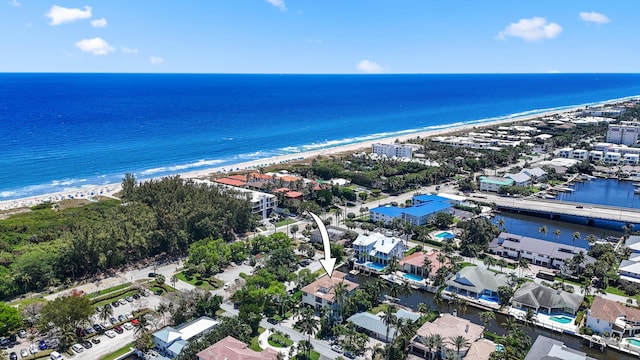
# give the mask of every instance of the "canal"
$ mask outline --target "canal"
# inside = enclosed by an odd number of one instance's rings
[[[468,305],[466,309],[457,309],[448,303],[438,304],[434,302],[434,294],[424,291],[412,290],[410,294],[399,296],[399,304],[417,311],[418,304],[425,303],[432,310],[436,309],[441,313],[451,313],[456,309],[458,316],[469,320],[479,325],[485,325],[480,319],[480,313],[485,311]],[[603,352],[595,348],[589,348],[588,344],[583,344],[582,339],[577,337],[543,329],[535,326],[526,331],[531,338],[533,343],[539,334],[564,342],[566,346],[585,352],[590,356],[599,359],[611,360],[620,359],[626,360],[635,359],[632,356],[610,349]],[[496,312],[496,319],[491,321],[487,328],[491,332],[501,335],[505,335],[505,330],[498,325],[506,321],[506,316]],[[362,275],[349,275],[347,269],[340,269],[348,274],[346,279],[357,283],[362,284],[375,280],[375,278]]]

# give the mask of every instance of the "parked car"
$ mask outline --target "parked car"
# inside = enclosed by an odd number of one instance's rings
[[[158,275],[154,272],[150,272],[149,274],[148,272],[148,277],[152,278],[157,276]]]
[[[137,319],[133,319],[132,318],[131,323],[133,326],[137,326],[139,325],[139,321]]]
[[[112,307],[112,305],[110,304],[106,304],[104,307],[108,309],[111,309]]]
[[[119,307],[120,305],[121,304],[117,301],[114,301],[110,304],[114,307]]]
[[[89,335],[91,335],[91,334],[95,333],[95,329],[92,327],[88,327],[85,329],[85,333]]]
[[[115,326],[113,329],[116,333],[121,334],[125,331],[124,330],[121,326]]]
[[[276,319],[272,318],[268,318],[267,321],[269,323],[274,325],[278,324],[278,321]]]
[[[64,360],[64,359],[60,353],[56,351],[53,351],[50,355],[50,359],[53,360]]]
[[[118,300],[121,306],[122,305],[126,305],[127,303],[127,301],[123,298],[122,298]]]
[[[332,345],[331,348],[333,351],[338,353],[341,354],[343,353],[343,351],[342,347],[336,344],[337,345]]]
[[[75,344],[72,346],[72,350],[79,354],[80,352],[81,354],[84,350],[84,347],[81,347],[83,346],[79,344]]]
[[[134,300],[133,296],[128,296],[124,299],[128,302],[133,302]]]
[[[22,329],[18,331],[18,336],[21,338],[26,338],[27,334],[26,330]]]
[[[119,322],[122,322],[127,318],[123,315],[119,315],[117,319],[118,319]]]
[[[132,296],[135,300],[138,300],[140,298],[140,294],[137,293]]]
[[[18,356],[16,352],[11,352],[9,355],[9,359],[12,360],[18,360]]]
[[[13,343],[15,343],[17,340],[17,335],[15,334],[13,334],[9,336],[9,341]]]
[[[82,341],[81,344],[85,349],[89,349],[92,348],[93,344],[89,341],[85,340],[86,341]]]
[[[98,344],[102,341],[99,338],[95,337],[91,339],[91,342],[94,344]]]
[[[9,344],[10,342],[8,338],[4,337],[0,337],[0,347],[6,348]]]
[[[26,348],[22,348],[20,351],[20,356],[24,358],[24,357],[28,357],[30,354],[28,349]]]
[[[223,287],[223,290],[227,290],[230,286],[230,283],[228,282],[226,282]]]
[[[132,319],[133,318],[133,314],[130,312],[126,312],[124,316],[128,319]]]
[[[348,358],[351,359],[355,359],[356,357],[357,356],[353,353],[349,352],[344,352],[343,355]]]
[[[118,322],[116,318],[115,317],[111,317],[109,320],[111,324],[116,324]]]
[[[48,347],[45,341],[46,340],[40,340],[38,345],[40,350],[46,350]]]
[[[128,330],[132,330],[133,329],[133,325],[130,324],[132,323],[126,323],[123,325],[124,329]]]
[[[142,296],[147,297],[150,295],[150,291],[146,289],[142,292]]]
[[[29,346],[29,350],[31,354],[37,354],[35,353],[39,352],[38,346],[36,344],[32,344]]]
[[[114,338],[116,335],[115,331],[111,330],[107,330],[105,333],[106,336],[110,338]]]
[[[101,306],[97,306],[96,308],[96,312],[99,313],[101,313],[103,311],[103,307]]]

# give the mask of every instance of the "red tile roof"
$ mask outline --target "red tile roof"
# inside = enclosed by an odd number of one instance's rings
[[[332,302],[335,296],[334,288],[337,284],[344,281],[347,288],[347,292],[349,293],[355,290],[359,285],[350,281],[343,279],[347,275],[338,271],[334,271],[331,277],[323,276],[318,279],[310,284],[302,288],[302,292],[305,293],[320,297],[326,300]],[[321,288],[328,289],[328,292],[324,293],[320,293],[319,291]]]
[[[627,321],[634,322],[640,322],[640,309],[624,305],[616,301],[610,300],[600,297],[595,297],[592,303],[589,315],[594,318],[604,320],[613,323],[619,317],[624,316]]]
[[[277,357],[277,352],[272,349],[266,349],[260,352],[257,352],[248,348],[248,345],[228,335],[227,337],[208,347],[197,354],[199,360],[275,360]]]
[[[231,179],[246,182],[247,178],[247,176],[245,175],[231,175],[226,177],[229,179]]]
[[[290,198],[300,198],[304,195],[300,192],[296,191],[291,191],[287,193],[286,192],[285,197]]]
[[[300,181],[301,179],[297,177],[288,175],[283,175],[285,176],[277,177],[280,179],[285,182],[293,182]]]
[[[227,185],[240,187],[246,185],[246,182],[228,178],[220,178],[214,180],[215,182]]]
[[[285,187],[281,187],[283,188],[277,188],[272,190],[272,193],[277,193],[281,192],[285,193],[290,191],[290,189]]]
[[[418,251],[400,260],[399,264],[401,267],[406,263],[410,265],[413,265],[417,267],[422,267],[424,262],[425,258],[429,258],[431,262],[431,274],[435,274],[444,264],[438,261],[438,257],[439,251],[433,251],[426,253]]]

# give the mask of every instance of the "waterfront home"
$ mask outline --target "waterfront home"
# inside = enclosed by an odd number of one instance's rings
[[[480,179],[480,185],[479,187],[480,191],[498,192],[501,186],[510,186],[514,185],[514,181],[511,179],[503,177],[487,176],[482,176],[478,179]]]
[[[603,151],[593,150],[589,152],[589,161],[595,162],[600,161],[602,161],[604,157],[604,153]]]
[[[406,248],[401,239],[383,234],[375,232],[368,235],[362,234],[359,235],[352,245],[356,262],[362,264],[367,262],[383,265],[388,264],[393,258],[400,259],[403,257]]]
[[[606,299],[598,296],[594,298],[591,307],[587,312],[586,321],[587,326],[596,333],[603,335],[606,333],[612,336],[615,335],[621,338],[624,337],[634,336],[640,333],[640,309],[630,306],[624,305],[616,301]]]
[[[366,333],[370,337],[383,341],[388,342],[392,341],[395,337],[396,329],[393,325],[389,327],[388,338],[387,337],[387,326],[381,318],[381,313],[377,314],[373,314],[368,312],[360,312],[362,313],[357,313],[348,318],[347,321],[355,325],[355,326],[358,331]],[[403,319],[408,319],[413,322],[417,321],[420,317],[419,314],[402,309],[401,309],[394,313],[394,314],[398,320]]]
[[[504,274],[494,272],[478,266],[467,266],[462,269],[451,278],[445,282],[447,292],[470,297],[474,299],[480,299],[499,304],[498,295],[498,288],[502,286],[509,286],[508,276]]]
[[[423,358],[427,359],[431,359],[431,351],[435,350],[440,356],[444,360],[448,351],[453,351],[454,355],[458,350],[450,343],[449,339],[458,336],[463,336],[468,342],[467,346],[460,348],[460,358],[465,358],[473,344],[482,338],[484,327],[473,323],[471,321],[449,314],[443,314],[432,322],[425,322],[416,332],[410,343],[410,352]],[[425,345],[426,342],[429,337],[438,334],[444,340],[440,349],[432,349]],[[495,351],[495,344],[493,348]]]
[[[619,153],[612,152],[608,152],[604,155],[604,159],[605,164],[612,165],[618,164],[620,162],[622,155]]]
[[[633,252],[628,259],[622,260],[618,268],[618,273],[620,277],[620,280],[631,281],[629,282],[640,283],[640,253]],[[634,247],[636,247],[640,244],[634,244]]]
[[[387,205],[370,209],[369,213],[371,221],[375,222],[380,221],[387,225],[397,219],[411,224],[417,226],[427,225],[436,213],[443,212],[451,213],[451,204],[450,199],[431,194],[415,196],[412,200],[413,205],[409,207],[399,207]]]
[[[561,341],[552,339],[539,334],[526,356],[524,360],[557,359],[586,360],[596,360],[596,359],[588,356],[583,352],[568,347]]]
[[[228,336],[196,354],[197,355],[197,360],[218,360],[222,359],[227,360],[275,360],[278,356],[278,352],[270,348],[265,349],[259,352],[250,349],[247,344],[244,343],[231,336]]]
[[[520,309],[524,311],[529,308],[535,311],[536,313],[541,312],[548,314],[566,314],[575,315],[581,306],[584,296],[561,290],[556,290],[546,286],[533,282],[525,282],[515,293],[511,300],[512,308]]]
[[[324,275],[302,288],[302,303],[307,305],[313,307],[316,311],[323,307],[327,308],[333,312],[337,310],[337,303],[335,297],[335,288],[337,285],[342,283],[345,287],[347,296],[351,295],[359,286],[358,284],[345,279],[343,278],[347,275],[339,271],[334,271],[331,277]]]
[[[567,245],[550,241],[502,232],[494,239],[489,243],[489,251],[500,256],[513,259],[526,258],[531,264],[558,269],[563,265],[565,260],[573,258],[577,254],[581,252],[585,253],[585,261],[579,266],[584,267],[586,264],[595,262],[595,259],[587,255],[588,250],[582,247]]]
[[[421,276],[425,278],[433,278],[439,269],[445,265],[438,260],[439,251],[434,250],[427,253],[420,251],[418,251],[401,259],[399,263],[400,270],[407,273]],[[431,266],[431,271],[427,274],[425,271],[423,266],[427,258]]]
[[[521,173],[523,173],[531,177],[532,181],[533,182],[537,182],[546,180],[547,172],[541,168],[539,167],[535,167],[533,168],[525,168],[521,170]]]
[[[160,330],[153,333],[152,336],[155,348],[161,355],[172,359],[178,356],[186,345],[191,341],[196,339],[209,332],[217,326],[219,322],[209,317],[204,316],[176,327],[167,326]]]

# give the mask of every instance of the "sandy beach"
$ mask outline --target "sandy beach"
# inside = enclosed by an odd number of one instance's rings
[[[470,131],[474,129],[490,127],[502,124],[530,121],[534,119],[574,112],[585,108],[583,106],[568,109],[535,114],[488,122],[476,123],[408,134],[399,136],[393,136],[385,138],[311,151],[285,155],[222,166],[178,174],[183,178],[190,179],[203,178],[216,174],[246,171],[286,163],[298,161],[306,161],[319,156],[370,150],[372,145],[376,143],[391,143],[397,141],[404,142],[418,137],[423,138],[436,136],[459,132]],[[121,183],[98,186],[94,185],[71,189],[61,192],[0,202],[0,211],[5,210],[19,209],[33,206],[45,202],[57,202],[69,199],[87,199],[91,201],[100,196],[111,197],[121,190]],[[606,104],[611,102],[602,102]]]

